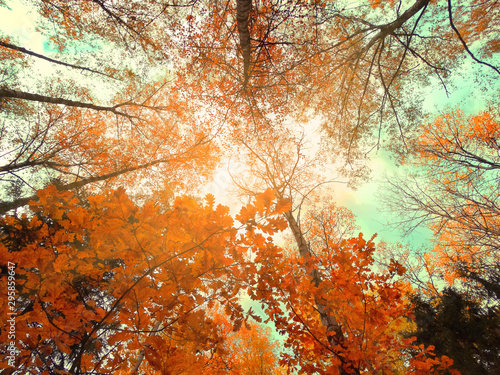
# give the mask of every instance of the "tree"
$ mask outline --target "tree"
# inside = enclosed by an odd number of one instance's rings
[[[165,76],[153,80],[146,74],[140,74],[118,64],[106,55],[108,65],[101,62],[100,68],[87,67],[78,61],[71,61],[75,54],[67,51],[58,59],[36,53],[15,44],[8,38],[1,37],[0,50],[4,54],[0,91],[0,106],[2,114],[2,165],[0,169],[3,193],[0,214],[25,205],[36,196],[36,191],[53,182],[64,190],[86,190],[133,183],[142,187],[141,193],[153,197],[174,189],[180,190],[196,185],[213,171],[220,155],[220,149],[212,141],[217,129],[213,122],[206,123],[194,114],[201,107],[200,103],[185,98],[170,89]],[[17,80],[16,69],[27,64],[30,58],[42,59],[70,70],[48,82]],[[92,43],[91,35],[73,34],[66,47],[82,49],[82,44]],[[75,69],[94,77],[104,77],[103,81],[79,84],[84,77],[73,79]],[[132,60],[125,60],[132,64],[141,64],[138,55]],[[111,94],[106,98],[98,93],[107,88]],[[93,57],[87,62],[100,64]],[[68,24],[64,22],[59,26],[64,28]],[[91,49],[98,50],[94,45]]]
[[[422,127],[422,132],[411,145],[412,154],[405,157],[404,162],[417,170],[413,178],[406,181],[390,181],[388,185],[392,192],[395,200],[390,207],[402,215],[402,223],[409,229],[418,224],[427,223],[433,231],[436,240],[434,249],[440,260],[442,271],[451,283],[457,278],[472,272],[481,275],[487,275],[490,270],[494,271],[498,265],[498,219],[499,215],[498,206],[499,195],[497,189],[500,168],[497,141],[499,125],[494,112],[485,112],[475,116],[467,116],[458,110],[437,117],[435,121]]]
[[[2,138],[3,159],[0,174],[4,189],[17,189],[19,196],[3,197],[4,201],[0,206],[0,213],[25,205],[31,200],[36,198],[36,190],[44,187],[52,179],[56,180],[60,189],[73,190],[100,183],[109,186],[135,182],[151,194],[158,194],[158,190],[179,189],[193,186],[210,174],[217,164],[220,153],[218,148],[212,141],[214,130],[191,117],[193,104],[168,93],[162,85],[155,85],[142,92],[132,93],[141,104],[125,103],[107,108],[95,106],[91,104],[33,95],[26,99],[43,102],[44,97],[49,104],[36,107],[9,101],[4,108],[7,113]],[[25,100],[26,96],[14,90],[11,98]],[[23,115],[11,114],[19,109]],[[168,104],[156,105],[159,100]],[[13,91],[4,89],[0,93]]]
[[[385,131],[392,140],[403,138],[403,144],[420,112],[417,103],[408,103],[407,89],[414,83],[424,84],[433,73],[448,92],[446,77],[466,55],[496,77],[500,70],[492,62],[500,46],[497,42],[498,12],[496,2],[473,0],[467,6],[423,0],[416,0],[409,4],[391,1],[367,1],[357,4],[320,1],[290,2],[258,1],[177,1],[167,2],[152,0],[131,3],[126,1],[94,1],[86,3],[54,0],[33,3],[42,16],[51,21],[40,27],[55,46],[64,51],[79,43],[90,45],[96,50],[96,40],[121,48],[152,65],[175,65],[173,88],[194,98],[203,98],[205,108],[217,108],[213,117],[233,126],[236,137],[249,129],[255,132],[280,124],[285,116],[308,118],[315,115],[321,119],[326,134],[341,146],[336,151],[346,158],[345,172],[357,173],[356,162],[367,150],[380,145]],[[103,59],[106,72],[114,70]],[[54,35],[53,26],[59,27]]]
[[[433,123],[421,127],[421,134],[410,143],[411,154],[404,155],[403,162],[410,167],[413,174],[410,180],[394,180],[387,182],[393,197],[389,197],[390,207],[401,214],[401,223],[408,231],[423,223],[427,224],[434,233],[434,246],[431,253],[424,256],[423,266],[433,293],[426,293],[422,288],[413,300],[417,325],[415,333],[419,343],[435,345],[437,354],[444,354],[454,359],[457,367],[463,374],[498,372],[498,321],[499,295],[498,212],[499,148],[496,143],[499,129],[496,112],[492,110],[469,117],[459,110],[448,112],[436,117]]]
[[[336,242],[335,232],[326,231],[321,221],[314,223],[305,223],[318,238],[311,237],[309,253],[304,256],[269,247],[258,249],[255,256],[258,263],[256,285],[250,296],[266,305],[266,312],[282,334],[286,335],[284,361],[290,367],[297,366],[306,373],[325,373],[356,374],[365,371],[391,373],[396,373],[404,353],[413,348],[420,352],[425,348],[414,346],[400,336],[408,318],[411,314],[406,297],[409,288],[397,277],[404,273],[404,268],[393,260],[388,270],[376,270],[373,263],[375,250],[373,242],[364,240],[362,235]],[[412,364],[404,366],[407,373],[438,373],[448,368],[452,362],[447,357],[435,358],[431,355],[426,358],[418,357],[405,359]],[[324,215],[335,216],[335,208],[325,209]]]
[[[347,156],[347,167],[352,169],[360,148],[366,150],[382,141],[380,136],[373,140],[374,133],[388,130],[391,138],[405,137],[419,111],[414,105],[406,105],[405,85],[409,82],[423,82],[431,72],[444,82],[444,78],[453,68],[462,50],[474,55],[468,45],[480,39],[486,41],[480,59],[498,50],[492,31],[484,26],[499,24],[494,3],[473,2],[470,8],[453,6],[451,1],[445,4],[423,0],[413,2],[406,7],[401,3],[372,1],[351,6],[347,3],[313,2],[286,3],[266,2],[254,2],[249,12],[248,1],[218,3],[211,9],[212,19],[206,21],[194,15],[193,30],[201,23],[201,33],[190,35],[196,55],[193,71],[200,72],[199,77],[210,76],[210,90],[218,89],[221,102],[229,102],[240,114],[253,119],[264,117],[263,123],[275,124],[271,117],[276,114],[306,115],[311,111],[322,119],[326,133],[343,147],[335,151]],[[498,68],[481,60],[493,74],[498,74]],[[228,101],[228,93],[243,97]],[[234,27],[234,13],[237,13],[238,27]],[[240,57],[234,54],[236,47],[241,51]],[[242,21],[246,16],[249,26]],[[365,140],[371,145],[366,147]]]
[[[499,360],[500,344],[498,307],[484,306],[481,300],[477,301],[452,289],[447,289],[439,296],[428,300],[416,295],[413,301],[416,327],[410,334],[416,336],[418,343],[435,346],[435,354],[440,355],[446,355],[454,360],[454,366],[462,375],[473,374],[494,374],[498,373],[500,366]]]
[[[406,371],[416,373],[438,373],[449,368],[452,362],[448,357],[434,358],[430,348],[416,347],[401,337],[397,326],[404,325],[410,312],[406,298],[409,289],[399,278],[406,270],[393,259],[386,270],[377,270],[374,264],[375,245],[373,239],[366,241],[361,233],[355,235],[356,227],[351,213],[327,204],[322,211],[312,211],[302,222],[299,215],[310,189],[304,175],[308,173],[306,155],[301,151],[304,146],[303,140],[295,140],[296,148],[289,148],[287,143],[295,141],[290,138],[270,145],[257,143],[253,146],[247,145],[249,169],[261,171],[249,174],[257,177],[255,181],[239,182],[244,192],[252,194],[252,189],[260,184],[268,184],[269,201],[274,195],[284,202],[290,202],[284,214],[293,237],[293,250],[285,251],[270,243],[252,241],[256,266],[249,272],[250,296],[261,303],[281,334],[287,335],[285,346],[293,355],[285,352],[283,362],[290,367],[298,367],[306,373],[360,374],[365,371],[392,373],[400,366],[400,358],[410,349],[416,349],[418,354],[408,361]],[[236,218],[241,222],[251,222],[251,217],[256,215],[249,210],[245,210]],[[250,239],[254,235],[254,228],[250,226],[246,230]]]
[[[205,365],[203,375],[221,374],[262,375],[287,373],[278,364],[278,356],[280,346],[277,341],[272,338],[271,328],[248,320],[235,332],[234,327],[222,309],[216,307],[211,314],[220,331],[220,335],[224,340],[217,351],[213,350]]]
[[[243,323],[243,310],[239,304],[238,291],[242,288],[240,273],[247,246],[240,238],[226,207],[214,205],[213,197],[207,196],[205,205],[187,197],[178,197],[169,210],[149,202],[139,208],[120,190],[90,197],[87,202],[80,203],[71,192],[59,191],[54,186],[38,192],[39,201],[31,206],[35,216],[7,216],[1,220],[2,284],[7,291],[7,274],[14,273],[15,301],[3,294],[1,302],[10,307],[10,316],[4,315],[1,322],[2,351],[10,350],[7,345],[15,346],[15,368],[28,373],[56,372],[73,374],[96,373],[117,373],[134,369],[163,373],[171,366],[188,372],[204,366],[204,353],[216,350],[221,339],[216,325],[206,310],[216,301],[220,302],[237,328]],[[7,339],[10,317],[15,320],[15,338]],[[272,216],[272,211],[262,205],[262,199],[257,197],[256,202]]]
[[[417,374],[444,371],[452,364],[448,357],[435,358],[430,347],[412,345],[400,337],[398,326],[410,311],[405,307],[407,287],[399,280],[405,269],[393,258],[385,270],[374,266],[375,244],[355,232],[350,214],[327,202],[323,211],[300,215],[313,190],[327,181],[310,171],[324,156],[308,159],[303,140],[287,128],[290,118],[295,123],[320,118],[327,136],[337,142],[336,160],[344,163],[344,172],[358,178],[364,172],[358,161],[366,150],[381,145],[383,130],[405,142],[413,121],[420,113],[413,103],[405,104],[405,92],[412,83],[424,82],[432,71],[447,89],[445,77],[465,52],[495,77],[500,71],[491,62],[500,46],[497,41],[498,9],[496,2],[472,0],[466,8],[424,0],[416,0],[411,4],[371,1],[357,4],[317,1],[284,2],[268,1],[87,1],[42,0],[32,3],[43,17],[40,28],[58,54],[37,54],[7,37],[0,39],[1,54],[9,56],[1,70],[0,103],[6,126],[2,137],[6,163],[0,170],[14,197],[4,204],[2,213],[35,200],[34,192],[54,181],[62,193],[43,190],[38,193],[42,215],[5,217],[4,252],[8,261],[14,263],[13,254],[41,253],[22,258],[22,298],[22,365],[35,372],[41,362],[47,371],[83,372],[93,368],[103,372],[145,371],[161,373],[198,369],[221,341],[204,307],[213,299],[222,299],[237,330],[244,320],[236,293],[245,285],[254,299],[265,304],[269,315],[300,357],[284,356],[283,363],[311,372],[330,373],[397,372],[402,367]],[[234,228],[225,208],[214,208],[213,197],[204,206],[189,198],[163,199],[175,189],[186,192],[215,167],[219,154],[235,143],[249,154],[250,180],[244,187],[252,200],[236,217],[242,226]],[[16,79],[13,71],[29,59],[41,59],[57,66],[102,81],[75,85],[70,73],[48,83]],[[119,190],[115,193],[94,196],[78,205],[68,191],[85,187],[83,197],[99,182],[109,186],[125,184],[141,187],[149,183],[162,207],[147,202],[139,208]],[[271,237],[288,223],[295,245],[295,253],[278,248]],[[488,282],[477,266],[465,271]],[[111,94],[103,98],[93,88],[109,87]],[[116,56],[133,56],[115,66]],[[69,296],[67,305],[59,306],[60,295]],[[28,329],[40,331],[40,337],[31,337]],[[399,359],[414,348],[414,357]],[[220,144],[208,143],[216,133]],[[345,229],[332,221],[346,220]],[[80,61],[84,48],[89,60]]]

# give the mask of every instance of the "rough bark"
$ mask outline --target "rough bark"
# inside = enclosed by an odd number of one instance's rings
[[[240,42],[240,47],[242,52],[243,60],[243,79],[244,77],[243,88],[246,90],[249,78],[250,61],[251,53],[250,37],[249,24],[249,19],[250,13],[252,6],[252,0],[237,0],[236,14],[238,30]]]
[[[333,349],[338,345],[345,347],[344,343],[345,337],[341,326],[334,316],[330,315],[328,311],[329,309],[327,303],[329,301],[323,301],[315,295],[316,309],[320,315],[321,323],[326,327],[327,339]],[[305,259],[310,256],[309,247],[297,222],[291,211],[288,211],[285,215],[293,234],[301,256]],[[351,368],[354,374],[359,374],[356,364],[348,362],[340,352],[338,356],[342,364],[339,368],[340,375],[345,375],[350,374],[344,368],[344,366]],[[321,282],[321,276],[316,268],[313,268],[310,274],[316,287],[318,287]]]

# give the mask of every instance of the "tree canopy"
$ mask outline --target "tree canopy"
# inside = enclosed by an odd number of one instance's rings
[[[475,68],[478,91],[487,88],[494,92],[500,73],[500,8],[494,0],[447,1],[199,0],[26,0],[44,46],[26,45],[19,34],[0,31],[0,235],[1,299],[7,311],[0,318],[2,374],[287,374],[452,374],[496,371],[498,348],[498,216],[499,120],[497,94],[490,94],[490,108],[471,115],[458,108],[431,115],[422,103],[425,95],[439,89],[444,96],[463,88],[456,76],[464,63]],[[334,199],[331,185],[338,181],[354,186],[369,178],[368,157],[384,146],[410,174],[388,181],[388,206],[407,231],[424,223],[433,231],[432,250],[421,255],[398,244],[377,241],[377,236],[359,227],[354,214]],[[234,207],[203,191],[225,163],[229,164],[227,175],[239,197]],[[5,0],[0,5],[16,7],[17,2]]]

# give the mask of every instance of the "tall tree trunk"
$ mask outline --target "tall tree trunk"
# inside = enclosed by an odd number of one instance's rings
[[[243,75],[244,79],[243,86],[244,90],[246,90],[249,78],[250,61],[251,53],[250,37],[249,24],[249,20],[250,12],[252,8],[252,0],[237,0],[236,14],[238,30],[240,42],[240,47],[242,52],[243,60]]]
[[[326,329],[327,339],[330,344],[333,348],[339,345],[343,348],[345,347],[345,337],[341,326],[335,317],[329,313],[328,301],[322,300],[316,296],[314,298],[317,310],[320,315],[321,322]],[[305,259],[310,256],[309,247],[297,222],[291,211],[287,211],[285,215],[294,236],[301,257]],[[342,353],[338,353],[338,357],[343,365],[339,367],[339,373],[342,375],[347,375],[350,373],[345,370],[344,366],[352,369],[354,374],[359,374],[359,371],[356,365],[346,360]],[[321,282],[321,276],[316,268],[313,267],[310,274],[314,284],[317,288]]]

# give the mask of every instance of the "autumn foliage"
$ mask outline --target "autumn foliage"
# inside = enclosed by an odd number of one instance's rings
[[[497,142],[500,126],[496,112],[492,110],[468,117],[460,110],[447,112],[435,118],[434,122],[422,127],[422,133],[412,144],[412,153],[403,161],[416,170],[416,178],[426,182],[418,184],[409,182],[400,187],[401,208],[417,220],[426,221],[435,234],[434,259],[429,258],[428,263],[434,272],[444,275],[447,282],[451,285],[467,273],[474,272],[484,275],[495,269],[498,262],[497,242],[499,218],[498,201],[498,182],[500,166],[498,159],[499,146]]]
[[[360,233],[358,237],[336,240],[337,231],[330,231],[325,222],[318,221],[303,224],[309,227],[310,238],[316,241],[307,257],[300,257],[284,250],[270,247],[258,249],[256,260],[256,288],[250,292],[252,297],[266,305],[266,313],[286,339],[282,363],[292,367],[298,366],[306,373],[317,373],[326,374],[339,373],[354,374],[368,372],[398,373],[404,366],[406,372],[419,374],[438,373],[451,365],[452,361],[447,357],[440,358],[426,357],[425,353],[433,348],[417,348],[399,335],[411,314],[406,296],[409,287],[397,277],[406,271],[394,260],[387,270],[377,270],[374,264],[375,245],[371,240],[366,241]],[[324,320],[333,316],[341,328],[336,331],[328,330]],[[416,349],[420,354],[415,359],[403,358],[409,349]],[[330,207],[321,213],[336,219],[335,207]],[[318,305],[326,306],[326,317],[318,313]],[[411,366],[405,367],[402,363],[410,359]],[[336,339],[336,346],[328,338],[332,336]],[[336,222],[329,222],[334,228]]]
[[[435,257],[427,256],[425,266],[443,275],[450,285],[473,276],[481,284],[498,264],[498,140],[500,124],[493,110],[469,117],[457,110],[442,114],[421,129],[418,140],[410,137],[424,117],[414,93],[434,77],[448,94],[449,78],[463,56],[482,68],[480,73],[491,80],[500,74],[498,65],[500,12],[496,1],[470,0],[466,6],[448,1],[415,0],[408,2],[370,0],[357,3],[324,1],[178,0],[105,1],[41,0],[27,2],[37,14],[36,29],[44,41],[43,53],[34,52],[10,35],[0,35],[0,190],[0,288],[15,292],[15,301],[0,292],[0,300],[12,314],[0,316],[1,354],[15,352],[15,364],[2,362],[4,373],[61,374],[237,374],[294,372],[326,374],[456,374],[451,359],[405,337],[413,318],[407,269],[396,257],[388,256],[384,265],[376,260],[379,252],[392,245],[376,245],[374,236],[360,234],[352,214],[322,197],[318,206],[308,207],[313,190],[330,182],[326,165],[333,159],[334,168],[353,183],[366,177],[365,156],[388,142],[407,153],[405,162],[420,170],[431,185],[403,190],[402,207],[429,222],[436,238]],[[239,161],[233,181],[248,200],[232,214],[230,208],[216,204],[214,195],[196,198],[225,158]],[[55,70],[46,79],[27,68],[36,61],[53,64]],[[242,307],[245,295],[263,308],[264,317]],[[310,124],[319,129],[319,145],[308,143]],[[9,317],[15,317],[15,339],[9,338]],[[263,319],[277,328],[275,333],[254,322]],[[285,232],[286,246],[276,239]],[[270,337],[279,332],[282,342]]]
[[[219,335],[225,339],[219,347],[217,351],[212,351],[211,356],[207,358],[203,374],[208,375],[224,374],[231,375],[245,375],[260,374],[264,375],[285,374],[286,372],[285,368],[279,368],[278,363],[280,346],[277,340],[273,339],[273,334],[271,328],[248,320],[241,326],[239,330],[235,331],[233,325],[221,307],[216,305],[211,314],[219,330]]]
[[[389,373],[401,363],[400,355],[413,346],[398,336],[398,327],[408,312],[404,303],[404,285],[392,278],[405,271],[395,262],[386,273],[372,270],[374,245],[360,236],[323,248],[305,259],[296,258],[274,244],[271,235],[285,228],[285,219],[280,217],[291,205],[277,201],[270,190],[258,196],[236,216],[244,231],[238,230],[226,207],[214,205],[213,197],[207,196],[204,205],[189,197],[180,197],[168,208],[150,203],[138,208],[121,189],[79,201],[69,192],[58,192],[54,186],[39,192],[39,201],[31,204],[34,215],[18,217],[8,216],[2,220],[2,267],[16,263],[16,345],[19,350],[16,367],[28,373],[126,373],[137,370],[148,373],[211,373],[238,373],[255,366],[265,366],[268,374],[276,365],[276,346],[269,341],[269,332],[246,320],[254,313],[242,309],[238,293],[244,290],[265,306],[266,313],[286,339],[280,363],[289,368],[298,367],[307,372],[334,373],[341,367],[348,373],[359,373],[363,368],[380,370]],[[337,347],[330,346],[325,329],[314,307],[318,301],[328,306],[328,314],[334,315],[341,324],[345,336]],[[413,373],[447,368],[452,363],[445,358],[437,360],[431,357],[411,359]],[[318,269],[323,281],[316,285],[308,275],[312,267]],[[213,306],[221,306],[224,312],[217,312]],[[2,326],[8,325],[4,314]],[[9,333],[2,328],[2,337]]]
[[[214,207],[213,198],[207,197],[207,204],[199,204],[193,198],[179,197],[168,211],[150,203],[137,208],[121,189],[93,197],[83,204],[67,192],[59,192],[52,187],[39,193],[39,202],[32,205],[35,216],[7,217],[2,221],[2,267],[9,262],[16,264],[17,301],[16,306],[16,345],[20,351],[16,366],[26,372],[41,373],[53,371],[64,373],[85,373],[95,371],[113,373],[132,368],[138,359],[140,350],[144,350],[146,361],[142,365],[148,371],[169,372],[178,365],[187,371],[203,365],[203,357],[195,353],[214,350],[221,339],[213,320],[205,312],[205,307],[217,301],[223,303],[230,318],[241,325],[242,311],[237,296],[239,291],[238,270],[246,249],[236,242],[237,234],[227,208],[220,206]],[[7,344],[6,331],[2,329],[3,342]],[[7,326],[4,313],[2,327]]]
[[[404,164],[410,168],[411,175],[404,180],[395,180],[389,184],[396,200],[389,203],[392,210],[400,213],[403,226],[410,230],[418,223],[426,223],[433,233],[432,249],[417,257],[407,250],[400,254],[400,259],[410,270],[406,277],[418,286],[419,294],[414,297],[418,325],[415,329],[419,342],[434,342],[439,353],[446,353],[456,359],[456,367],[464,374],[484,373],[495,374],[498,370],[498,353],[500,349],[497,327],[500,298],[498,287],[499,277],[498,232],[498,184],[500,167],[497,140],[500,127],[497,110],[492,109],[470,116],[458,109],[442,113],[420,128],[419,136],[410,143],[412,152],[404,158]]]

